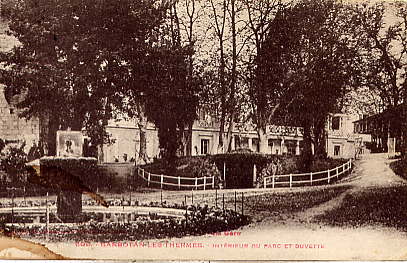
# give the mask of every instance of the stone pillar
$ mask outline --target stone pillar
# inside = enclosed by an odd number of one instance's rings
[[[251,151],[252,149],[252,139],[250,136],[248,139],[248,147]]]
[[[57,213],[60,218],[64,221],[68,222],[70,221],[74,221],[76,216],[82,212],[82,195],[81,193],[69,191],[62,190],[58,192],[57,201]]]

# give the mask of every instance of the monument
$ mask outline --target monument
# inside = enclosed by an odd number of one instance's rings
[[[80,157],[82,157],[83,145],[83,136],[81,132],[77,131],[57,131],[56,150],[57,157],[48,157],[40,159],[41,168],[50,180],[51,184],[55,183],[56,190],[58,188],[57,205],[57,215],[64,221],[74,221],[76,216],[82,212],[82,192],[77,185],[80,180],[80,167],[78,167]]]

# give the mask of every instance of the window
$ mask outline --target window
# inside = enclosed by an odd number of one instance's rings
[[[339,156],[340,154],[340,145],[334,145],[334,156]]]
[[[332,130],[339,130],[340,128],[340,117],[333,117],[332,120]]]
[[[249,138],[247,137],[241,137],[240,140],[240,148],[243,149],[249,149]]]
[[[201,154],[205,155],[209,153],[209,139],[201,139]]]
[[[296,145],[297,147],[296,141],[288,141],[286,142],[287,148],[287,154],[290,155],[295,155],[296,153]]]
[[[14,109],[10,108],[9,110],[10,114],[14,114]]]

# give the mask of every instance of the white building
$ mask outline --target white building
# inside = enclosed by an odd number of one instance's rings
[[[345,114],[334,114],[329,116],[326,127],[327,135],[326,147],[328,156],[335,158],[350,158],[354,157],[360,143],[369,139],[354,133],[353,122],[359,117]],[[107,127],[107,132],[111,135],[111,139],[115,142],[110,145],[104,145],[103,150],[103,162],[124,162],[136,157],[140,148],[139,129],[133,119],[129,121],[111,121]],[[265,154],[288,155],[299,155],[302,150],[302,129],[297,127],[268,125],[267,130],[267,136],[268,148]],[[195,121],[193,127],[191,141],[191,156],[213,154],[217,154],[219,139],[219,124],[215,119],[208,115],[203,115],[200,119]],[[231,143],[232,150],[246,149],[255,152],[259,152],[259,140],[255,127],[249,124],[237,125],[233,131],[233,135]],[[146,136],[147,142],[147,155],[151,161],[154,158],[159,158],[160,153],[158,135],[157,129],[150,122],[147,126]]]
[[[326,128],[328,137],[327,142],[327,147],[326,147],[328,156],[332,157],[349,158],[353,158],[358,151],[358,154],[365,152],[364,143],[370,141],[370,137],[363,134],[359,134],[354,132],[354,122],[359,119],[359,115],[339,114],[333,114],[328,117],[327,126]]]

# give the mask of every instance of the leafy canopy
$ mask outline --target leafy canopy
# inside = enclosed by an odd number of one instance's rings
[[[113,117],[115,112],[126,110],[126,96],[131,85],[143,89],[138,85],[147,50],[152,46],[151,31],[160,25],[165,7],[156,1],[146,0],[119,0],[115,1],[93,0],[74,0],[70,1],[56,0],[23,0],[11,6],[9,12],[4,12],[9,20],[9,34],[17,38],[20,44],[7,53],[0,53],[0,62],[3,66],[0,72],[0,82],[6,84],[6,94],[25,94],[18,106],[24,109],[22,116],[29,118],[36,116],[49,116],[56,122],[59,129],[71,128],[75,130],[86,128],[95,144],[102,144],[104,136],[104,126],[109,119]]]

